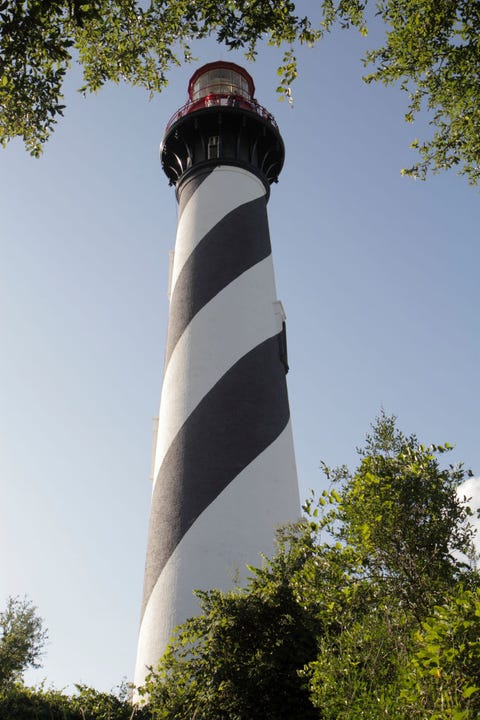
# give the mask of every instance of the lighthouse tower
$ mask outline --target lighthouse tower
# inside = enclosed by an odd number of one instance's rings
[[[156,666],[176,625],[199,611],[193,589],[228,588],[246,576],[245,564],[260,564],[261,554],[273,552],[275,527],[299,517],[300,509],[286,384],[287,360],[284,312],[276,294],[267,216],[270,183],[276,182],[284,161],[284,146],[274,117],[254,100],[254,81],[244,69],[230,62],[213,62],[197,70],[189,82],[188,101],[169,121],[161,148],[161,163],[171,185],[175,186],[178,205],[178,227],[170,274],[170,309],[163,385],[154,455],[153,486],[141,622],[135,679],[136,686],[142,685],[149,666]]]

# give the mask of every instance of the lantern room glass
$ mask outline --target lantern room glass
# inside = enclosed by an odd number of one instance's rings
[[[196,101],[210,94],[226,96],[239,96],[249,100],[251,99],[247,80],[239,73],[231,69],[219,68],[215,68],[206,72],[199,77],[194,84],[192,94],[192,100]]]

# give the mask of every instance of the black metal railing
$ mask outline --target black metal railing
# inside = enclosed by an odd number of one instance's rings
[[[250,100],[238,95],[210,94],[198,100],[192,101],[190,100],[175,113],[170,119],[167,124],[165,132],[169,131],[173,124],[190,113],[202,109],[216,106],[238,108],[245,109],[255,113],[263,119],[270,123],[278,131],[278,126],[272,114],[257,102],[254,100]]]

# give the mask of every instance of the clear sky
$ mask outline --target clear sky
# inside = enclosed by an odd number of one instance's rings
[[[288,377],[301,495],[323,484],[319,462],[355,464],[355,451],[381,408],[397,415],[401,429],[417,433],[424,443],[449,441],[457,447],[450,460],[461,460],[480,475],[479,413],[480,319],[478,294],[480,215],[479,193],[453,173],[432,177],[425,184],[400,177],[400,168],[412,163],[416,155],[407,144],[425,128],[405,124],[406,97],[398,90],[362,84],[361,54],[374,42],[351,33],[336,33],[318,47],[300,52],[300,77],[293,87],[294,109],[277,101],[275,70],[281,55],[273,49],[263,49],[255,65],[206,41],[197,47],[198,64],[172,71],[169,88],[150,103],[142,90],[113,86],[85,99],[75,91],[80,79],[74,77],[66,84],[66,115],[39,161],[28,157],[19,141],[0,152],[0,606],[9,595],[29,595],[43,617],[51,635],[43,669],[27,676],[32,683],[45,678],[59,688],[81,681],[107,691],[133,672],[140,610],[150,496],[152,419],[158,412],[167,321],[168,252],[175,242],[176,199],[161,170],[157,149],[169,116],[186,101],[187,81],[198,65],[220,58],[245,64],[255,80],[257,100],[275,114],[285,140],[287,159],[279,184],[273,187],[268,210],[279,294],[287,314],[290,372]]]

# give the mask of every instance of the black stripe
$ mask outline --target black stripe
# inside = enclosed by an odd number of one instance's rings
[[[215,168],[211,167],[197,172],[189,176],[186,182],[180,183],[177,190],[179,203],[178,216],[179,218],[193,194],[197,191],[199,187],[208,177],[212,173]]]
[[[265,197],[263,196],[236,208],[223,217],[204,237],[190,255],[178,276],[171,299],[166,354],[166,364],[186,327],[200,309],[236,278],[265,258],[271,253]]]
[[[244,468],[248,465],[279,436],[290,418],[284,368],[279,355],[279,336],[275,335],[259,345],[238,361],[218,382],[190,415],[175,438],[165,457],[159,472],[152,499],[142,616],[151,593],[162,570],[178,543],[199,516]]]

